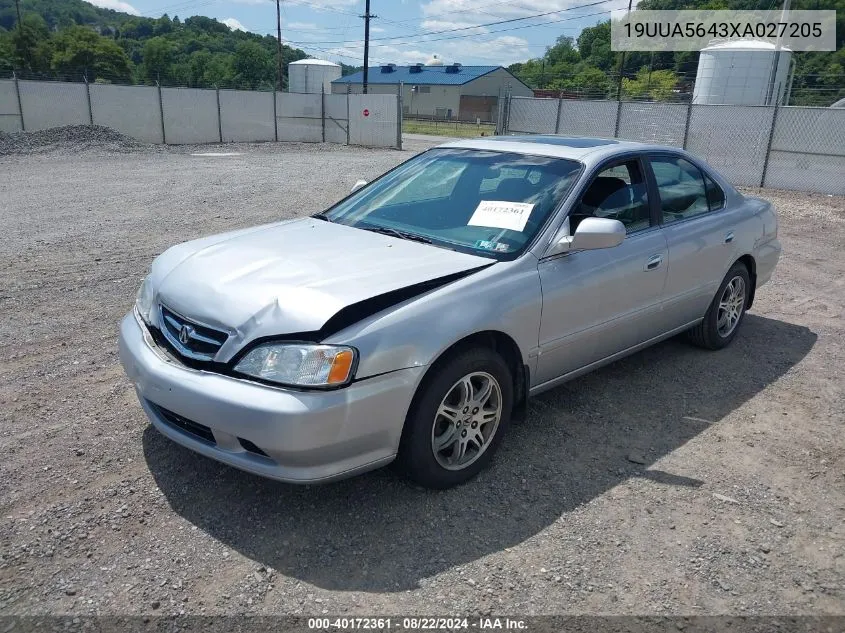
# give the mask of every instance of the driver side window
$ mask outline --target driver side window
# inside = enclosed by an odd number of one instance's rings
[[[638,160],[630,160],[604,169],[595,177],[570,215],[570,230],[573,234],[581,220],[587,217],[596,217],[620,220],[625,226],[628,234],[650,227],[651,223],[647,189],[640,164]]]

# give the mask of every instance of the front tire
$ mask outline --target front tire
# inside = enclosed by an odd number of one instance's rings
[[[402,473],[413,481],[427,488],[444,489],[463,483],[474,477],[489,464],[510,420],[513,403],[513,380],[508,366],[498,354],[488,348],[476,348],[459,353],[434,369],[436,373],[422,385],[407,416],[396,464]]]
[[[750,276],[745,265],[737,262],[728,272],[718,290],[705,315],[704,320],[688,332],[688,338],[693,344],[706,349],[717,350],[726,347],[735,337],[744,318],[749,295],[751,288]]]

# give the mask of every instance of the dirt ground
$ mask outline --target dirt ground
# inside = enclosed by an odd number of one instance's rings
[[[491,469],[466,486],[443,493],[416,489],[386,470],[322,487],[294,487],[257,478],[196,455],[167,440],[150,427],[117,360],[117,327],[153,257],[175,242],[319,210],[344,195],[358,178],[370,178],[424,147],[416,140],[404,152],[304,145],[241,145],[197,150],[241,153],[236,156],[191,156],[192,149],[65,153],[0,157],[0,614],[631,614],[845,614],[845,256],[845,198],[765,190],[778,207],[784,255],[772,282],[763,289],[732,347],[708,353],[674,339],[547,393],[532,402],[527,419],[511,428]]]

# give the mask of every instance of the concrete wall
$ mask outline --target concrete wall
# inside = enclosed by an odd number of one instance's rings
[[[19,85],[25,130],[30,131],[70,125],[86,124],[90,123],[86,85],[79,83],[49,82],[25,81],[21,80]]]
[[[219,94],[222,137],[224,142],[240,141],[244,142],[271,141],[275,140],[276,133],[273,121],[273,93],[236,90],[221,90]]]
[[[163,143],[160,107],[159,106],[158,89],[154,87],[140,86],[122,86],[94,84],[90,86],[92,114],[95,124],[112,128],[124,134],[148,143]]]
[[[20,81],[22,117],[14,80],[0,80],[0,132],[19,132],[23,128],[28,131],[67,125],[103,125],[145,142],[175,144],[270,141],[330,142],[382,147],[396,147],[399,143],[396,132],[399,118],[395,90],[358,96],[284,93],[232,90],[214,90],[97,84]],[[347,102],[354,104],[351,111]]]
[[[595,101],[513,98],[505,124],[507,133],[556,133],[569,136],[613,137],[617,132],[617,112],[619,113],[618,134],[620,138],[684,148],[704,159],[735,185],[771,187],[845,195],[845,109],[799,107],[793,106],[776,108],[769,106],[714,105],[688,105],[640,102]]]
[[[14,82],[13,80],[0,80],[0,132],[17,132],[21,130],[21,121],[17,95]]]

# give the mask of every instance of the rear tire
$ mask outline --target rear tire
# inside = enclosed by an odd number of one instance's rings
[[[726,347],[735,337],[743,320],[751,289],[749,272],[744,264],[736,263],[727,273],[707,311],[702,322],[687,332],[687,339],[695,345],[706,349],[717,350]]]
[[[473,478],[490,463],[511,418],[513,402],[513,378],[506,362],[493,350],[485,348],[475,348],[461,352],[439,365],[431,379],[424,382],[416,396],[406,419],[396,465],[402,474],[421,486],[436,489],[446,489],[463,483]]]

